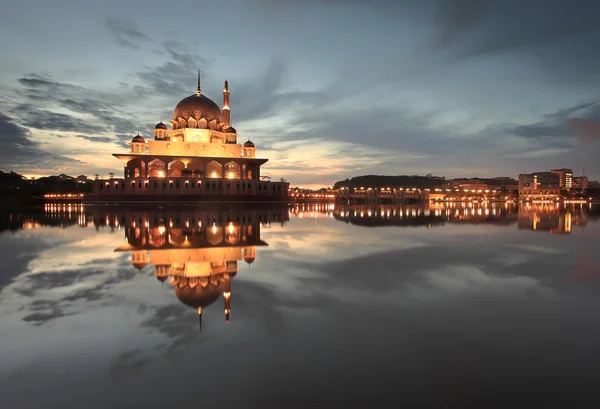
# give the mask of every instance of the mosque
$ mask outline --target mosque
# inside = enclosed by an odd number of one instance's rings
[[[137,135],[130,141],[130,152],[112,154],[123,163],[124,173],[122,178],[112,177],[108,180],[96,180],[91,194],[85,196],[84,203],[148,203],[181,202],[226,202],[230,201],[243,202],[251,201],[274,202],[289,202],[288,182],[272,182],[261,178],[261,166],[269,160],[256,157],[257,147],[251,140],[238,144],[238,131],[231,125],[230,94],[228,80],[224,83],[222,108],[201,92],[200,73],[198,73],[198,86],[195,93],[181,100],[175,107],[169,126],[161,121],[154,127],[152,139]]]
[[[195,310],[202,330],[202,318],[207,308],[222,298],[225,322],[229,323],[231,311],[232,280],[239,271],[238,262],[242,261],[250,265],[256,260],[257,247],[269,245],[261,239],[261,228],[269,228],[273,222],[283,224],[289,220],[289,209],[285,206],[250,209],[246,207],[238,209],[230,207],[226,209],[218,208],[183,210],[124,212],[112,211],[106,212],[99,210],[94,217],[94,225],[101,226],[122,227],[125,232],[125,242],[114,251],[131,253],[131,264],[140,271],[154,269],[153,274],[162,285],[168,284],[175,296],[181,303]]]

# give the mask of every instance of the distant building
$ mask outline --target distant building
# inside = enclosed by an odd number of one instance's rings
[[[535,172],[537,173],[521,174],[519,176],[518,184],[519,196],[521,200],[552,199],[559,197],[561,188],[560,184],[561,180],[560,175],[553,172]]]
[[[560,188],[563,189],[571,189],[572,187],[572,183],[573,173],[572,169],[569,169],[564,168],[560,169],[554,169],[550,171],[553,173],[559,175],[560,179]]]
[[[489,185],[485,183],[465,183],[460,185],[460,189],[465,190],[487,190],[489,189]]]
[[[575,189],[583,190],[588,189],[589,185],[588,177],[586,176],[582,176],[578,177],[573,177],[572,182],[572,188]]]
[[[78,177],[77,175],[76,181],[79,183],[87,183],[89,180],[87,176],[83,175],[79,175]]]
[[[62,181],[73,180],[74,180],[74,178],[65,174],[59,174],[58,176],[58,180]]]
[[[509,177],[496,177],[487,181],[487,182],[491,189],[498,188],[502,191],[518,191],[518,182],[516,179]]]
[[[480,189],[484,190],[488,188],[484,181],[480,179],[474,178],[469,179],[465,178],[458,178],[456,179],[451,179],[446,181],[442,186],[443,189],[455,189],[480,190]]]

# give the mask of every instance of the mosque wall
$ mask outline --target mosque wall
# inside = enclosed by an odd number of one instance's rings
[[[100,180],[95,181],[93,187],[93,193],[97,195],[110,196],[110,195],[119,196],[123,195],[140,197],[140,201],[147,197],[157,199],[161,196],[168,196],[174,198],[181,196],[192,199],[201,200],[205,197],[220,197],[227,196],[233,199],[237,196],[241,198],[257,196],[268,198],[288,198],[289,182],[267,182],[251,180],[209,179],[165,178],[140,178],[138,179],[122,179]]]
[[[236,144],[208,143],[207,142],[167,141],[149,140],[148,143],[150,155],[185,156],[210,157],[227,157],[238,158],[242,157],[242,145]]]

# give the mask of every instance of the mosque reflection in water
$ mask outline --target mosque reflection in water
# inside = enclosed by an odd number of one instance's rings
[[[262,227],[268,226],[272,223],[284,223],[289,220],[287,207],[255,210],[219,210],[123,212],[98,213],[93,215],[95,225],[107,225],[123,228],[125,235],[125,242],[114,251],[121,252],[130,252],[132,265],[140,270],[150,264],[155,268],[154,274],[159,282],[167,282],[172,285],[176,297],[184,304],[194,309],[197,313],[201,330],[204,309],[222,297],[225,321],[229,322],[231,312],[232,280],[239,271],[238,262],[243,261],[251,265],[256,257],[256,247],[268,246],[260,237]]]
[[[600,207],[596,205],[530,204],[521,205],[505,203],[485,206],[472,203],[450,203],[425,206],[338,206],[331,204],[249,209],[239,208],[165,209],[133,210],[116,207],[112,210],[78,205],[46,204],[43,214],[2,214],[0,231],[39,228],[45,226],[64,228],[72,226],[104,228],[125,232],[124,243],[114,251],[130,253],[133,266],[141,270],[149,265],[153,266],[154,274],[158,281],[172,285],[175,295],[182,303],[196,310],[200,323],[205,309],[222,297],[225,319],[228,323],[231,312],[232,280],[239,271],[238,262],[252,263],[257,255],[257,248],[269,245],[261,239],[261,229],[274,223],[285,224],[291,217],[299,219],[324,217],[345,223],[365,227],[382,227],[387,226],[432,228],[455,224],[486,224],[491,226],[508,227],[515,224],[518,229],[554,233],[572,233],[574,226],[584,227],[590,221],[597,221],[600,217]]]

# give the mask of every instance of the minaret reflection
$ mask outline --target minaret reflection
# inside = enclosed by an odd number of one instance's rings
[[[141,271],[148,265],[154,266],[154,275],[162,286],[166,282],[172,286],[176,297],[184,304],[192,308],[197,312],[200,328],[202,330],[202,317],[206,308],[222,297],[225,322],[229,323],[231,313],[232,279],[239,271],[238,262],[242,260],[250,264],[256,259],[256,247],[269,245],[260,238],[261,228],[276,223],[284,223],[289,220],[287,206],[263,209],[245,209],[174,211],[146,211],[96,214],[94,219],[101,223],[105,220],[114,221],[122,226],[125,232],[125,243],[114,251],[130,251],[132,265]]]

